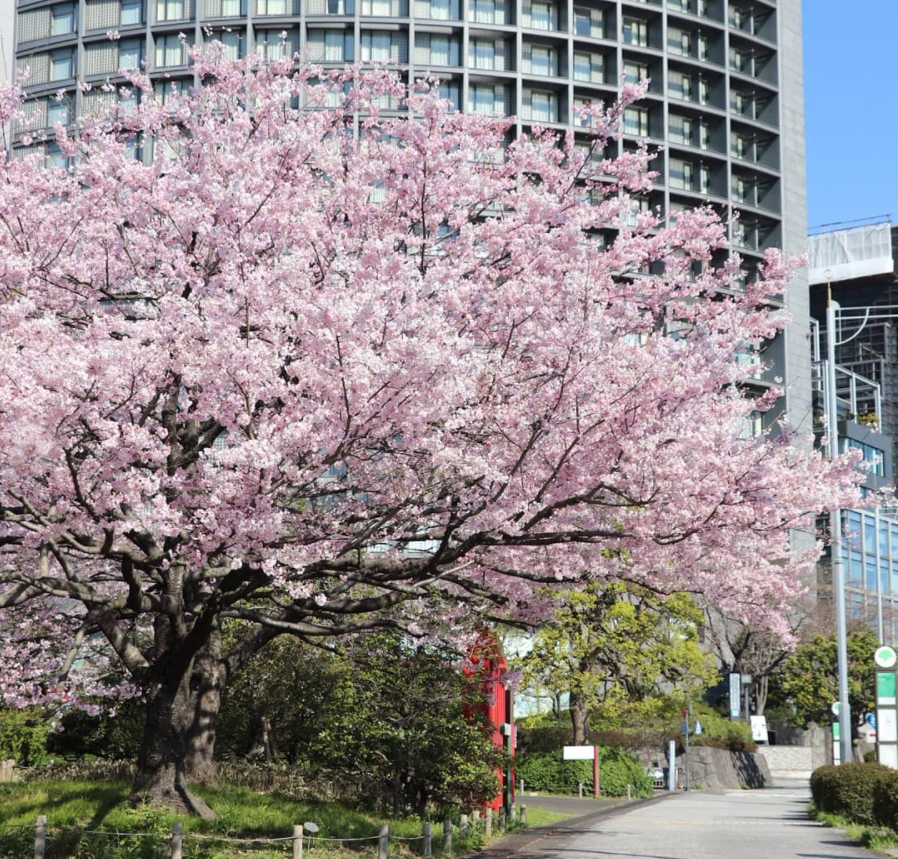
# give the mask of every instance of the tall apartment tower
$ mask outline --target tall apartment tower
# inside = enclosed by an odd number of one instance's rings
[[[743,255],[749,274],[767,248],[778,247],[799,255],[805,248],[804,123],[800,0],[64,0],[16,0],[16,62],[29,68],[30,126],[48,131],[48,157],[53,158],[52,127],[87,109],[99,93],[82,92],[77,83],[100,85],[123,69],[144,66],[165,93],[193,81],[185,45],[218,38],[235,58],[261,47],[266,54],[298,52],[327,67],[342,67],[345,63],[391,61],[410,79],[437,75],[445,92],[459,107],[470,112],[515,115],[517,134],[534,123],[565,129],[577,125],[578,107],[589,100],[613,100],[621,82],[650,79],[649,96],[625,113],[623,146],[634,146],[641,137],[664,148],[654,166],[660,173],[655,190],[638,205],[670,212],[708,202],[727,219],[738,213],[731,230],[731,245]],[[789,380],[785,407],[797,424],[811,418],[806,278],[797,277],[784,299],[796,321],[792,329],[767,348],[764,359],[775,365],[770,376]]]

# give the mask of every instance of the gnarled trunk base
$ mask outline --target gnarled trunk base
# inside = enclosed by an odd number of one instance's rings
[[[196,699],[191,694],[189,672],[178,679],[160,683],[146,699],[146,719],[142,746],[138,761],[137,774],[130,799],[133,804],[147,803],[170,808],[180,813],[214,820],[217,816],[203,800],[191,792],[187,783],[187,727],[193,723],[192,705]]]
[[[148,804],[169,808],[179,813],[204,819],[217,819],[217,814],[199,797],[189,790],[183,768],[172,763],[152,772],[139,772],[129,800],[132,805]]]

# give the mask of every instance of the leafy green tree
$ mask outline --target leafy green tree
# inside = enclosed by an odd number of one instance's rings
[[[457,803],[477,803],[494,797],[500,788],[495,773],[504,756],[492,746],[491,729],[480,714],[483,692],[479,676],[465,677],[458,667],[457,655],[436,646],[416,646],[403,636],[392,632],[358,636],[345,653],[329,653],[291,639],[276,641],[235,681],[223,704],[219,729],[220,753],[233,756],[255,755],[289,760],[313,773],[335,774],[358,785],[363,794],[398,814],[410,810],[423,814],[428,805],[445,806]]]
[[[569,692],[574,744],[586,743],[593,715],[600,714],[604,727],[653,723],[668,720],[682,702],[693,698],[716,677],[712,657],[701,650],[698,639],[703,613],[685,593],[662,597],[635,586],[592,584],[581,592],[555,595],[558,603],[552,622],[540,628],[533,649],[523,660],[525,684],[557,698],[561,693]]]
[[[801,643],[784,663],[776,694],[781,701],[789,702],[794,724],[805,727],[812,722],[824,725],[832,719],[831,706],[838,698],[837,647],[835,635],[826,636],[818,635],[811,640]],[[875,670],[873,655],[879,644],[877,637],[870,630],[852,632],[847,638],[849,694],[851,711],[858,721],[875,708]]]

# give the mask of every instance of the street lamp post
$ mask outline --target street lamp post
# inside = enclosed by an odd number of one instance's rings
[[[842,763],[850,763],[853,759],[851,714],[848,696],[848,668],[844,568],[841,549],[841,509],[836,509],[831,512],[831,551],[833,582],[835,601],[839,700],[840,749]],[[827,372],[824,388],[825,406],[830,458],[835,459],[838,455],[838,427],[836,375],[836,340],[837,334],[835,321],[837,305],[832,299],[831,284],[827,283]]]

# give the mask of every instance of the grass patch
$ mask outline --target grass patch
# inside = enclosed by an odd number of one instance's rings
[[[390,855],[399,859],[414,859],[422,852],[422,822],[417,819],[390,820],[335,804],[300,803],[280,796],[260,794],[246,788],[222,787],[199,787],[195,790],[220,815],[218,820],[183,819],[170,812],[150,806],[131,807],[127,803],[131,785],[123,782],[49,781],[0,785],[0,856],[28,856],[33,854],[34,826],[38,814],[48,817],[47,859],[168,859],[172,824],[179,820],[184,824],[184,859],[279,859],[291,856],[293,825],[314,822],[320,830],[305,846],[304,859],[370,859],[376,855],[376,838],[384,822],[390,826]],[[462,855],[485,846],[482,821],[479,829],[464,837],[455,829],[453,836],[453,854]],[[528,808],[528,828],[562,821],[572,815]],[[442,846],[442,821],[433,821],[432,826],[433,850],[438,856]]]
[[[898,846],[898,833],[891,830],[877,828],[855,823],[839,815],[827,812],[817,811],[812,804],[809,814],[811,818],[828,827],[842,829],[850,841],[868,848],[881,851]]]

